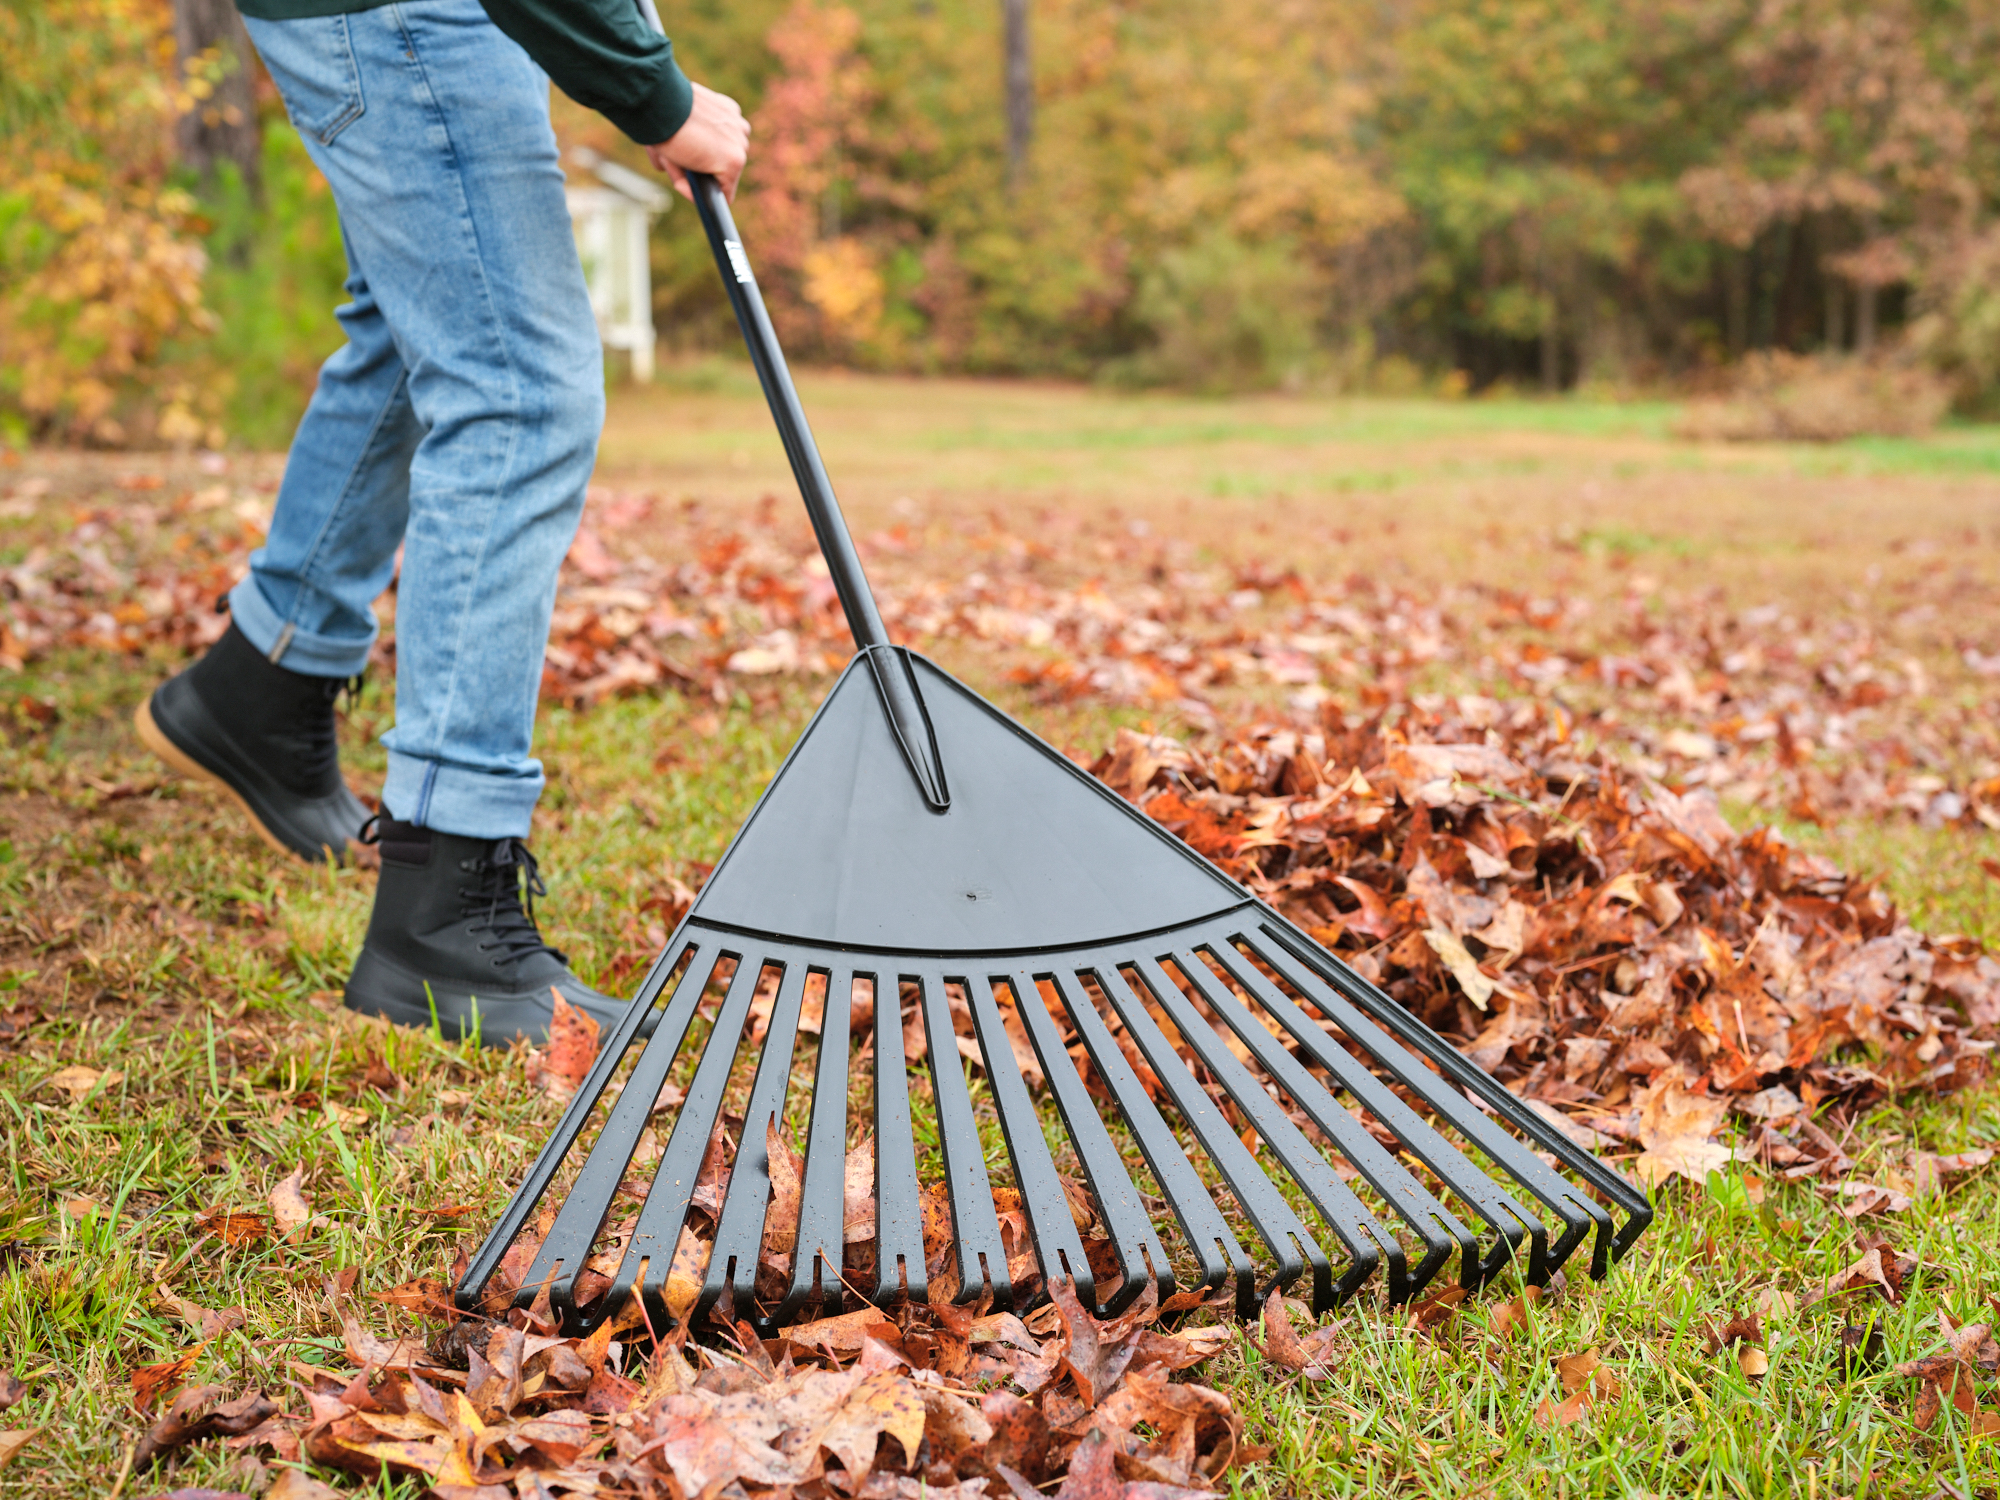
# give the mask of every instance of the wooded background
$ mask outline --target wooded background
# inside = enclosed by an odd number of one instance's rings
[[[1183,0],[674,0],[662,8],[689,73],[740,98],[757,126],[739,214],[784,336],[797,356],[881,369],[1054,375],[1215,390],[1267,386],[1452,393],[1494,386],[1602,391],[1721,383],[1744,356],[1778,350],[1921,365],[1948,383],[1961,410],[1983,412],[2000,389],[1999,0],[1268,0],[1242,7]],[[333,206],[222,0],[0,0],[0,434],[10,441],[283,443],[330,343],[343,266]],[[668,349],[728,348],[734,333],[692,214],[682,208],[654,231],[657,326]],[[642,158],[600,120],[558,98],[560,135],[636,163]]]

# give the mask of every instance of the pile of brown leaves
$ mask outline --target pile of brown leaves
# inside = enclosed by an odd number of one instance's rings
[[[1905,1090],[1954,1091],[1982,1078],[2000,1028],[2000,964],[1968,941],[1914,932],[1880,891],[1765,829],[1738,836],[1706,790],[1675,791],[1631,775],[1608,756],[1578,759],[1563,714],[1531,699],[1510,705],[1468,696],[1437,710],[1350,729],[1335,715],[1319,733],[1269,728],[1204,749],[1125,731],[1093,769],[1104,781],[1281,910],[1509,1085],[1595,1147],[1638,1147],[1636,1170],[1650,1182],[1675,1173],[1700,1181],[1732,1153],[1718,1138],[1732,1112],[1741,1119],[1753,1155],[1790,1175],[1841,1176],[1852,1164],[1822,1123],[1826,1103],[1855,1108]],[[1907,1207],[1918,1180],[1983,1165],[1991,1152],[1909,1163],[1907,1191],[1843,1184],[1857,1213]]]
[[[1032,1320],[944,1304],[850,1313],[788,1328],[769,1340],[739,1322],[717,1348],[688,1341],[685,1327],[653,1341],[636,1298],[585,1338],[561,1337],[542,1303],[493,1318],[457,1314],[441,1282],[414,1281],[377,1299],[430,1321],[432,1337],[383,1340],[328,1286],[350,1368],[293,1365],[304,1411],[283,1411],[258,1391],[225,1402],[213,1385],[184,1391],[143,1441],[138,1462],[149,1463],[184,1443],[221,1434],[230,1446],[372,1477],[382,1472],[422,1476],[438,1500],[538,1500],[605,1493],[673,1499],[724,1492],[771,1500],[1030,1498],[1059,1477],[1064,1500],[1167,1500],[1208,1492],[1228,1467],[1258,1456],[1240,1443],[1242,1420],[1222,1393],[1171,1378],[1228,1342],[1219,1328],[1157,1332],[1158,1303],[1150,1293],[1118,1319],[1099,1322],[1062,1286]]]

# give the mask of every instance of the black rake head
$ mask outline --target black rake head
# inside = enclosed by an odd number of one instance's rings
[[[865,1301],[946,1297],[1020,1310],[1023,1288],[1066,1277],[1101,1318],[1115,1315],[1152,1281],[1163,1300],[1178,1288],[1229,1289],[1239,1315],[1306,1276],[1315,1313],[1337,1305],[1380,1271],[1391,1303],[1413,1299],[1442,1272],[1473,1289],[1516,1264],[1529,1284],[1545,1284],[1589,1238],[1591,1276],[1601,1278],[1653,1217],[1644,1195],[1291,923],[924,658],[878,646],[849,665],[675,933],[456,1293],[470,1310],[593,1120],[603,1121],[513,1300],[526,1307],[545,1290],[569,1333],[584,1333],[636,1291],[655,1330],[726,1307],[764,1332]],[[797,1210],[787,1283],[756,1285],[774,1197],[767,1143],[784,1125],[815,1009],[819,1015]],[[580,1303],[579,1283],[665,1085],[684,1076],[685,1093],[607,1292]],[[719,1207],[698,1298],[670,1297],[668,1278],[718,1121],[741,1100],[741,1136]],[[873,1246],[845,1244],[848,1143],[873,1125]],[[950,1249],[927,1264],[914,1099],[925,1095],[923,1157],[949,1197]],[[1010,1174],[1034,1257],[1010,1265],[993,1183]],[[1085,1182],[1099,1229],[1087,1247],[1064,1178]],[[912,744],[888,701],[891,688],[913,700],[924,743]],[[849,1119],[855,1070],[866,1064],[873,1121]],[[610,1104],[603,1097],[647,1026],[653,1027]],[[873,1005],[858,1046],[845,1020]],[[1180,1231],[1169,1245],[1154,1220],[1169,1210]]]

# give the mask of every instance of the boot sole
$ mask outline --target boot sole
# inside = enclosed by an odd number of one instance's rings
[[[541,992],[523,996],[481,997],[471,990],[441,989],[425,979],[364,945],[344,990],[343,1003],[350,1011],[429,1031],[433,1024],[450,1040],[459,1040],[470,1032],[476,1007],[482,1046],[505,1047],[521,1036],[538,1045],[547,1039],[550,1005]],[[593,1017],[607,1034],[616,1021]]]

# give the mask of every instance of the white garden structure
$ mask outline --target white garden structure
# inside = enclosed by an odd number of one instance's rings
[[[648,383],[654,374],[656,332],[653,324],[648,236],[650,223],[673,202],[670,192],[641,174],[580,147],[570,152],[570,161],[592,179],[567,186],[566,195],[596,321],[604,347],[628,351],[632,380]]]

